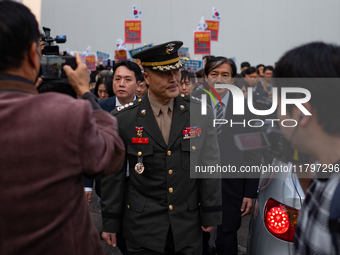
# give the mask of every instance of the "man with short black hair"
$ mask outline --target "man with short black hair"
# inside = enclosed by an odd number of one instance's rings
[[[272,96],[272,78],[274,69],[273,66],[266,66],[263,71],[264,75],[264,78],[262,82],[262,86],[264,90],[268,92],[268,95],[270,99]]]
[[[254,67],[249,67],[249,68],[245,70],[245,75],[246,75],[244,79],[252,89],[253,93],[253,102],[255,102],[260,99],[264,98],[268,98],[268,92],[265,91],[262,86],[259,80],[258,70]],[[249,98],[249,93],[248,96]]]
[[[340,46],[316,42],[301,46],[289,51],[278,61],[274,71],[275,85],[278,89],[279,95],[283,94],[280,89],[288,87],[298,87],[306,89],[310,92],[311,98],[308,102],[301,104],[299,108],[294,105],[288,105],[286,115],[282,114],[280,96],[278,104],[278,119],[294,119],[298,124],[294,127],[280,127],[285,137],[297,151],[310,155],[312,162],[317,160],[316,169],[319,163],[321,169],[313,171],[315,175],[310,184],[303,174],[306,170],[297,172],[299,176],[299,180],[306,193],[306,197],[298,217],[294,242],[295,254],[321,254],[325,255],[340,254],[340,230],[339,226],[340,218],[339,198],[340,194],[340,176],[339,172],[340,160],[340,121],[338,117],[340,106],[340,88],[339,83],[340,79]],[[301,93],[290,93],[290,98],[299,99],[303,97]],[[303,107],[307,112],[302,112]]]
[[[117,120],[101,109],[89,89],[89,72],[77,53],[76,57],[77,67],[75,71],[69,66],[64,66],[64,70],[72,87],[80,99],[75,99],[69,96],[54,92],[38,94],[35,83],[39,74],[41,59],[41,53],[39,45],[40,35],[37,21],[28,8],[14,1],[0,1],[0,128],[1,132],[0,179],[1,194],[0,199],[0,254],[12,255],[23,254],[27,255],[46,254],[56,255],[65,254],[83,255],[104,254],[98,233],[90,217],[83,191],[83,174],[91,178],[98,178],[120,171],[124,157],[124,145],[117,133]]]
[[[250,67],[251,66],[249,62],[242,62],[240,66],[241,67],[241,71],[243,71]]]

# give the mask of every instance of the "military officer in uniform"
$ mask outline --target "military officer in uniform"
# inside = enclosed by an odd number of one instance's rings
[[[108,245],[116,246],[116,233],[122,231],[126,239],[128,254],[202,254],[202,231],[209,232],[222,222],[221,189],[221,180],[214,178],[190,178],[190,172],[194,171],[194,166],[216,166],[220,160],[216,131],[212,126],[213,120],[213,114],[209,105],[206,115],[201,116],[201,103],[179,93],[180,69],[183,65],[177,52],[183,43],[179,41],[173,41],[150,48],[134,55],[134,58],[140,59],[145,71],[143,75],[150,89],[147,94],[129,104],[116,108],[112,113],[117,117],[119,133],[125,144],[130,176],[127,195],[124,200],[123,194],[126,165],[119,173],[107,177],[102,180],[102,204],[103,232],[102,236]]]

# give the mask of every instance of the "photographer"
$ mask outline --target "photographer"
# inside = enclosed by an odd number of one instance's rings
[[[68,66],[63,67],[70,84],[80,99],[77,100],[69,96],[54,92],[39,94],[34,85],[39,74],[41,55],[39,44],[40,36],[37,21],[27,7],[14,1],[1,1],[0,6],[0,126],[1,133],[0,180],[1,193],[0,205],[0,254],[12,255],[23,254],[27,255],[46,254],[104,254],[97,231],[92,222],[84,195],[83,174],[90,178],[98,178],[120,171],[125,152],[124,145],[117,133],[117,120],[108,113],[100,109],[95,99],[88,90],[89,72],[77,54],[76,58],[77,66],[75,70]]]
[[[340,204],[339,200],[340,192],[339,170],[340,164],[340,120],[338,116],[340,107],[340,88],[339,84],[340,72],[340,47],[333,45],[318,42],[304,45],[287,52],[277,63],[274,73],[274,84],[280,93],[281,88],[296,87],[307,89],[311,95],[310,101],[302,104],[299,108],[294,105],[288,105],[286,114],[282,113],[280,99],[278,103],[278,117],[281,121],[286,118],[295,120],[298,124],[294,127],[280,127],[285,137],[297,151],[307,154],[319,163],[309,166],[315,174],[309,185],[310,179],[306,180],[306,170],[297,172],[302,187],[306,187],[307,182],[306,197],[297,221],[294,244],[295,254],[320,254],[327,255],[340,253]],[[297,93],[290,93],[290,98],[297,100],[306,96]],[[308,112],[302,113],[303,106]],[[314,170],[319,165],[323,168]]]

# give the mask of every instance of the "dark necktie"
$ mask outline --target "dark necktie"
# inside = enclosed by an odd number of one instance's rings
[[[223,119],[223,109],[219,101],[216,106],[216,119]],[[217,131],[218,139],[220,139],[220,137],[222,130],[222,124],[219,124],[215,127],[217,127]]]

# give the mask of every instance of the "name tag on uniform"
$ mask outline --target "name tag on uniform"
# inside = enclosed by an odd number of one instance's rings
[[[132,143],[135,144],[148,144],[149,142],[149,138],[139,138],[133,137],[132,139]]]

